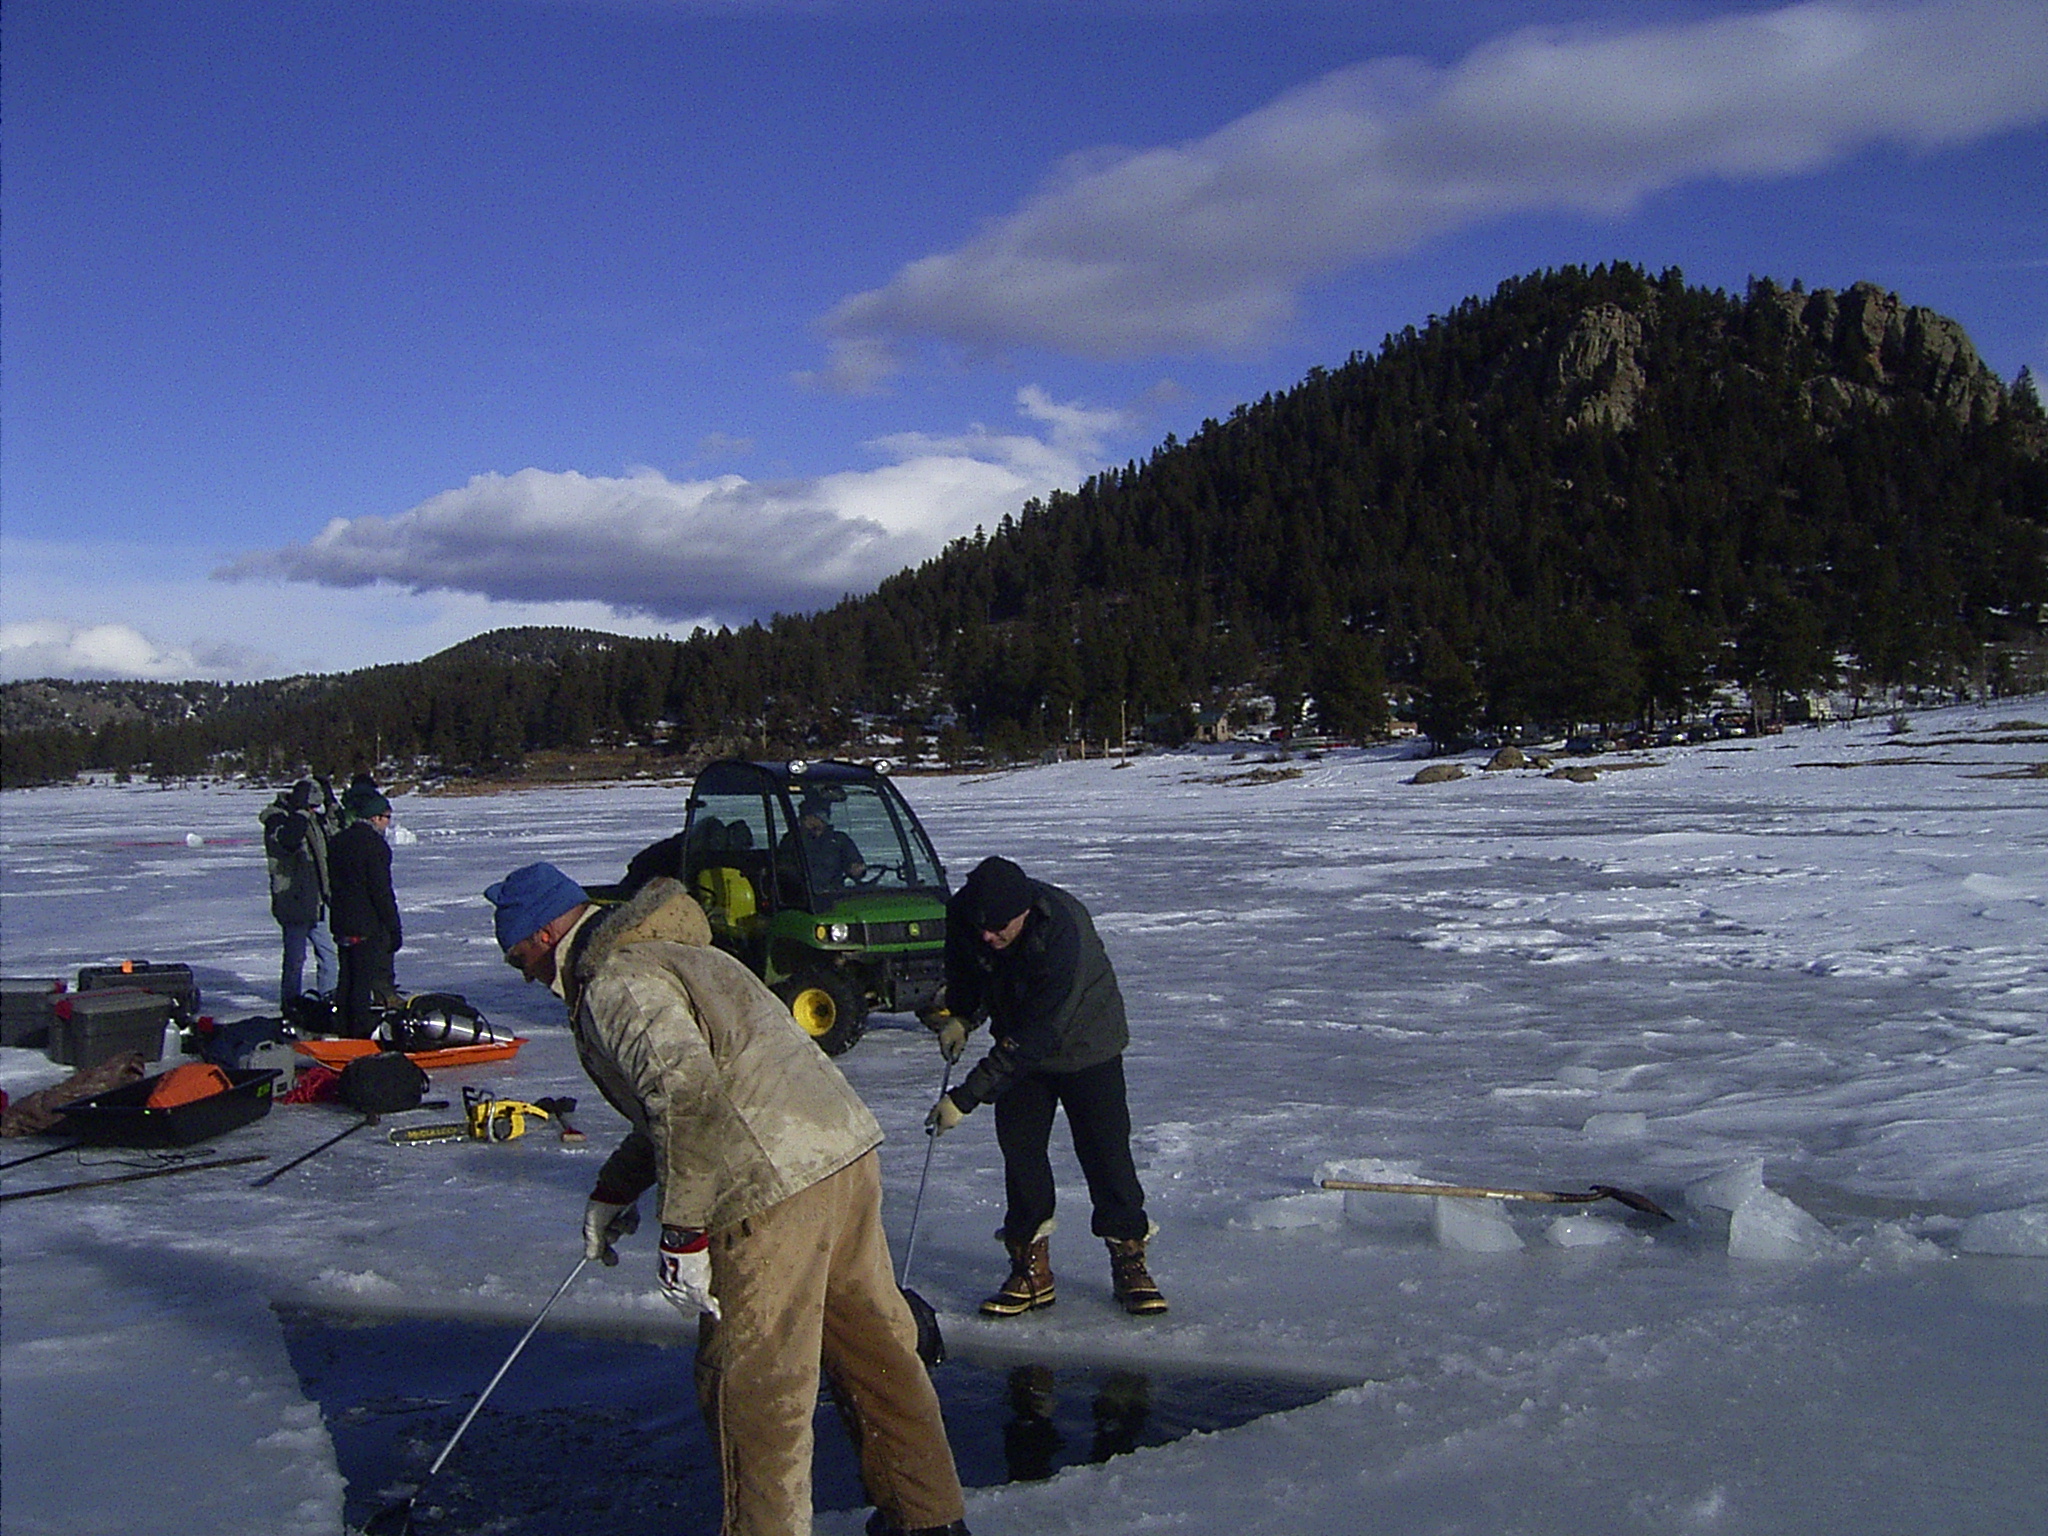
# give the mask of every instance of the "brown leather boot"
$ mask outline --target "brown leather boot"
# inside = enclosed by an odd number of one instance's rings
[[[1150,1275],[1146,1263],[1147,1238],[1106,1239],[1111,1263],[1115,1298],[1125,1311],[1134,1315],[1154,1315],[1168,1311],[1168,1304]]]
[[[981,1313],[993,1317],[1008,1317],[1053,1304],[1056,1298],[1049,1256],[1049,1237],[1043,1232],[1030,1242],[1019,1244],[1003,1239],[1011,1261],[1010,1273],[1001,1287],[981,1304]]]

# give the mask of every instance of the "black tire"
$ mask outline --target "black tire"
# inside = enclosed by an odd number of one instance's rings
[[[840,975],[821,969],[811,969],[799,972],[774,985],[772,990],[789,1008],[797,1023],[829,1057],[843,1054],[859,1041],[865,1029],[865,1009],[851,984]]]

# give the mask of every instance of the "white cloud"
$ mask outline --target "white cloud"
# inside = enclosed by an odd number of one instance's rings
[[[50,619],[0,623],[0,679],[48,677],[171,681],[266,669],[272,659],[240,646],[228,644],[185,646],[164,646],[126,623],[80,623]]]
[[[383,582],[350,589],[315,589],[301,584],[245,585],[228,599],[206,572],[220,564],[218,552],[154,542],[145,548],[114,543],[66,543],[0,538],[0,678],[33,677],[250,680],[416,660],[490,629],[527,625],[599,629],[626,634],[686,633],[698,623],[715,623],[709,613],[666,623],[624,614],[597,602],[498,602],[467,593],[412,593]]]
[[[622,612],[674,619],[707,614],[731,622],[827,606],[937,552],[945,542],[1015,512],[1026,499],[1077,482],[1098,467],[1103,435],[1122,423],[1119,413],[1054,402],[1038,389],[1019,392],[1019,411],[1044,433],[996,434],[980,427],[952,437],[900,434],[870,445],[894,461],[880,468],[785,482],[752,482],[736,475],[681,482],[647,468],[613,478],[535,469],[480,475],[399,515],[337,519],[308,543],[244,556],[215,573],[227,581],[283,580],[346,588],[384,583],[415,592],[463,592],[503,602],[592,601]]]
[[[674,633],[826,605],[932,555],[949,539],[995,525],[1031,497],[1076,484],[1100,466],[1105,437],[1130,425],[1123,413],[1055,401],[1035,387],[1017,393],[1018,415],[1034,429],[1001,434],[977,425],[952,436],[905,433],[871,443],[883,466],[782,483],[751,483],[735,475],[684,483],[643,467],[612,478],[531,470],[479,477],[397,516],[339,519],[308,543],[229,560],[197,548],[0,540],[0,677],[248,679],[415,660],[491,628],[545,624],[633,634]],[[221,578],[241,584],[224,602]]]
[[[1535,28],[1500,37],[1446,70],[1410,60],[1377,60],[1335,72],[1193,143],[1124,154],[1078,157],[1047,189],[958,249],[909,262],[886,286],[846,298],[824,321],[832,360],[814,383],[872,390],[900,365],[899,346],[920,336],[975,350],[1026,344],[1097,358],[1244,348],[1269,337],[1291,317],[1299,289],[1362,261],[1406,251],[1447,232],[1527,210],[1555,209],[1618,215],[1660,189],[1697,178],[1753,179],[1806,173],[1877,142],[1929,149],[2048,119],[2048,7],[2035,0],[1953,0],[1913,6],[1823,2],[1623,33]]]

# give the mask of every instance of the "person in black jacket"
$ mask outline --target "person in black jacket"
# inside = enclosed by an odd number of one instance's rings
[[[797,828],[784,836],[779,852],[780,867],[796,891],[830,892],[860,882],[868,870],[857,844],[849,835],[831,826],[831,802],[820,794],[805,795],[800,804]]]
[[[392,858],[386,835],[392,818],[389,801],[373,791],[352,797],[358,817],[330,840],[328,853],[331,894],[331,930],[340,955],[340,980],[336,1002],[342,1034],[358,1038],[368,1038],[377,1026],[377,1007],[396,1004],[394,958],[404,941],[391,875]]]
[[[929,1134],[943,1134],[983,1102],[995,1104],[996,1133],[1005,1163],[1007,1210],[1000,1238],[1010,1255],[1010,1275],[981,1306],[985,1316],[1012,1316],[1054,1303],[1055,1291],[1048,1252],[1056,1198],[1049,1148],[1053,1112],[1062,1106],[1093,1205],[1091,1230],[1108,1243],[1116,1299],[1135,1316],[1164,1312],[1168,1306],[1147,1269],[1146,1249],[1153,1233],[1129,1145],[1130,1129],[1122,1056],[1128,1041],[1128,1022],[1114,971],[1085,906],[1067,891],[1029,878],[1008,859],[986,858],[947,904],[946,984],[941,1005],[924,1016],[949,1060],[959,1059],[968,1032],[985,1016],[990,1022],[993,1046],[959,1086],[941,1096],[926,1119]]]

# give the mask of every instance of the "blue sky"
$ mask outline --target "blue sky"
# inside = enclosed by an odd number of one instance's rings
[[[1068,487],[1530,269],[1619,258],[1737,291],[1754,275],[1835,288],[1867,279],[1958,319],[2002,378],[2048,362],[2048,6],[2037,0],[1809,3],[1241,0],[625,0],[362,3],[10,0],[0,21],[0,675],[250,678],[412,659],[506,623],[566,623],[651,635],[829,605],[1058,486]]]

